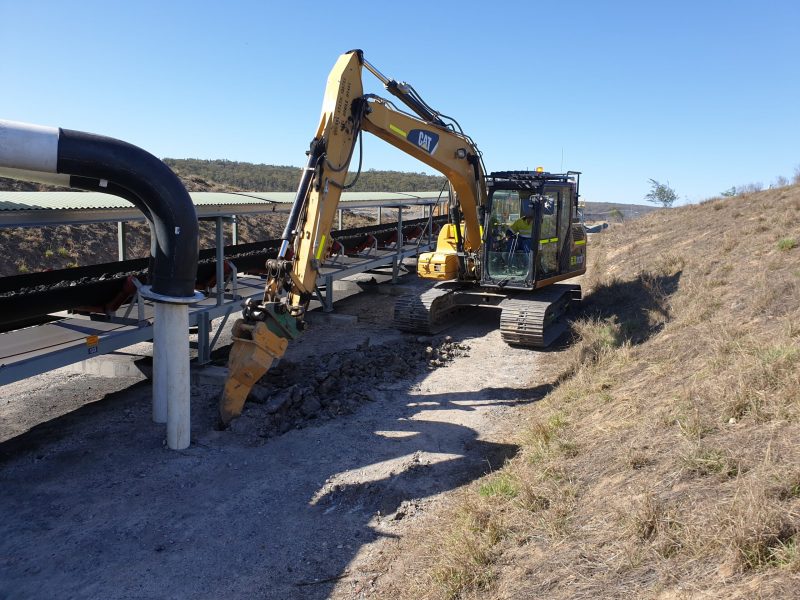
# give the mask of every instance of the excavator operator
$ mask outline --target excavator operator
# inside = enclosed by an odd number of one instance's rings
[[[531,253],[531,243],[533,220],[532,215],[524,215],[512,223],[510,227],[506,231],[506,236],[508,243],[507,251],[512,252],[512,245],[517,250],[527,253]]]

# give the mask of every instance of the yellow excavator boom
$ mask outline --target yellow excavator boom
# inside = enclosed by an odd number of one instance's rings
[[[229,374],[220,401],[220,419],[225,424],[240,414],[249,391],[277,358],[283,357],[289,340],[297,336],[304,326],[303,318],[315,288],[319,270],[331,243],[330,232],[358,137],[365,130],[444,174],[448,179],[464,220],[463,226],[448,229],[450,236],[440,244],[436,252],[420,257],[423,276],[475,279],[475,256],[481,248],[481,230],[478,210],[486,198],[485,176],[479,152],[469,137],[447,125],[425,105],[406,92],[402,84],[387,79],[363,58],[361,51],[351,51],[339,57],[328,77],[319,124],[309,150],[309,158],[284,232],[278,257],[267,262],[269,273],[262,302],[252,302],[244,306],[243,317],[234,328],[233,345],[229,360]],[[386,99],[363,93],[362,72],[365,66],[390,90],[420,116],[399,111]]]

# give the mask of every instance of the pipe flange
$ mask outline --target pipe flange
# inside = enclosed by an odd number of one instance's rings
[[[193,296],[183,297],[167,296],[153,291],[152,286],[146,285],[139,288],[139,293],[143,298],[157,302],[175,304],[193,304],[201,301],[205,299],[205,295],[200,292],[194,292]]]

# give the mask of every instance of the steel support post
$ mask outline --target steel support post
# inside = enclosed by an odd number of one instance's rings
[[[207,312],[203,311],[197,314],[197,352],[198,350],[197,363],[200,365],[208,364],[210,360],[211,347],[209,342],[210,334],[211,321]]]
[[[224,291],[225,287],[224,278],[224,240],[223,217],[216,217],[216,225],[215,229],[216,241],[216,301],[218,307],[224,302]]]
[[[428,208],[428,226],[427,224],[428,232],[428,242],[429,246],[432,245],[432,224],[434,209],[434,205],[430,205]]]
[[[127,223],[123,221],[119,221],[117,224],[118,258],[119,261],[123,261],[127,259],[127,235],[128,227]]]
[[[402,208],[398,207],[397,212],[397,225],[396,256],[393,265],[393,271],[392,284],[397,283],[397,279],[399,275],[400,266],[402,265],[402,251],[404,242],[403,237],[402,212]]]
[[[327,313],[333,312],[333,279],[332,275],[325,275],[325,288],[326,290],[323,303],[323,311]]]

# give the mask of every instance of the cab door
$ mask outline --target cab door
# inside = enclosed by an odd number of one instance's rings
[[[538,252],[537,279],[542,279],[558,273],[558,259],[560,251],[559,220],[561,212],[561,195],[558,189],[550,188],[545,188],[542,195],[539,213],[540,217],[538,231]]]

